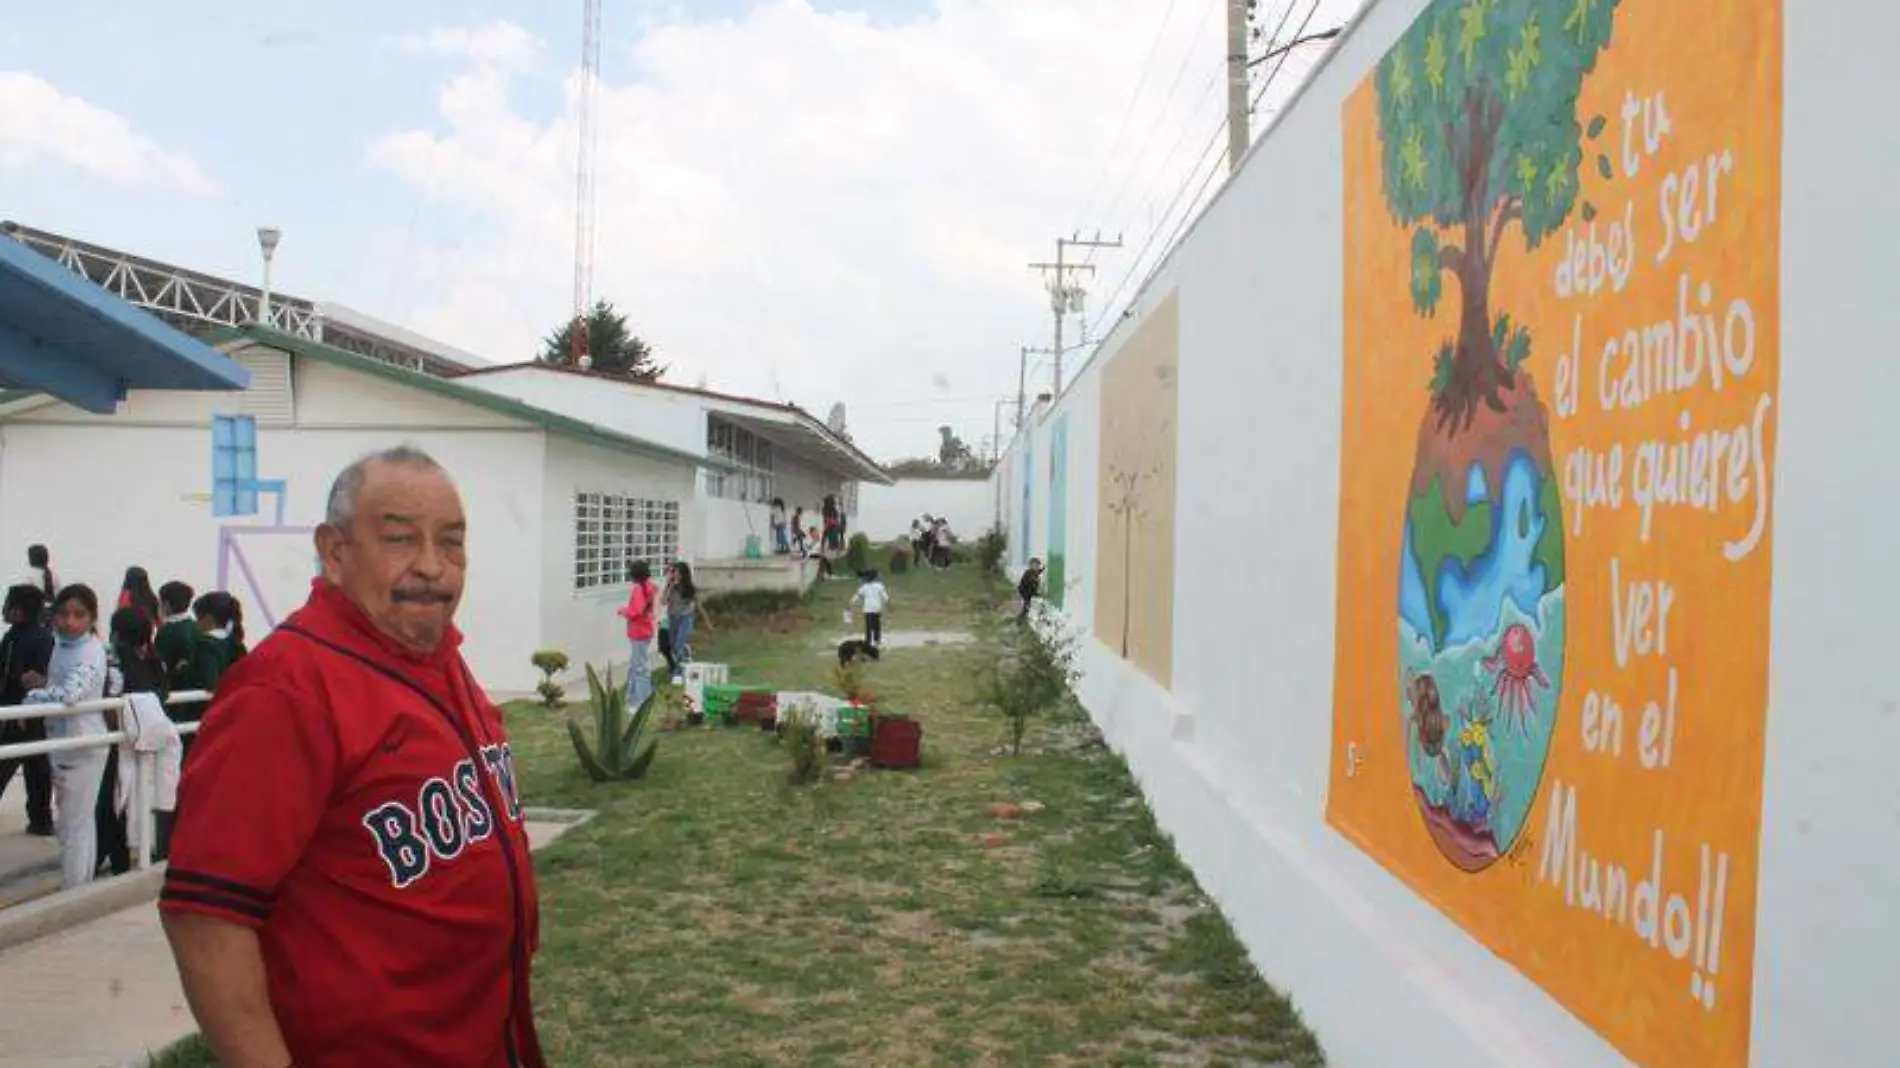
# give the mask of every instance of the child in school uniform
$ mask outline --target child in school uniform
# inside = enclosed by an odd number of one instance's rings
[[[182,582],[170,581],[159,587],[158,596],[164,616],[157,630],[153,643],[153,649],[172,688],[181,690],[197,688],[192,665],[198,627],[192,613],[192,605],[196,595],[192,587]]]

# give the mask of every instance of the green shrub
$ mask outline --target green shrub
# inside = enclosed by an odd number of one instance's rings
[[[845,553],[845,564],[850,573],[855,575],[868,569],[871,544],[867,536],[862,533],[851,535]]]
[[[657,751],[657,742],[645,739],[646,729],[653,713],[663,700],[662,691],[656,688],[639,709],[629,712],[627,686],[615,684],[610,667],[604,681],[591,664],[586,668],[595,723],[595,742],[591,752],[578,722],[570,718],[567,724],[570,737],[584,770],[591,780],[597,783],[636,780],[645,776]]]
[[[796,786],[821,780],[828,765],[826,742],[822,734],[819,716],[811,709],[794,704],[790,709],[781,710],[779,721],[779,742],[791,758],[791,767],[787,777]]]
[[[754,589],[725,592],[705,598],[702,603],[705,609],[719,619],[772,616],[799,609],[803,606],[805,598],[799,591]]]
[[[1000,524],[992,527],[979,538],[976,545],[976,558],[985,573],[1000,574],[1007,549],[1007,538]]]
[[[532,665],[544,675],[537,685],[537,691],[541,697],[545,708],[558,709],[564,704],[565,688],[555,678],[569,667],[569,659],[565,653],[557,650],[542,650],[535,652],[531,658]]]
[[[152,1056],[149,1060],[149,1068],[218,1068],[218,1062],[207,1041],[200,1035],[193,1035]]]
[[[891,551],[889,563],[889,571],[893,574],[902,574],[910,571],[911,559],[910,550],[899,548]]]
[[[1033,613],[1030,622],[1011,629],[1004,637],[1004,651],[997,664],[985,670],[978,679],[979,700],[1002,713],[1009,728],[1012,753],[1020,755],[1029,720],[1058,706],[1067,698],[1080,673],[1074,665],[1077,643],[1056,612],[1044,611]]]

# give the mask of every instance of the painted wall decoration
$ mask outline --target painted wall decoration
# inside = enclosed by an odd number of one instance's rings
[[[1171,686],[1172,657],[1179,339],[1179,295],[1172,292],[1150,313],[1102,371],[1101,386],[1094,635],[1163,686]]]
[[[1021,456],[1020,503],[1017,513],[1016,547],[1015,552],[1018,568],[1025,568],[1029,560],[1034,554],[1030,547],[1031,519],[1033,508],[1034,459],[1033,433],[1024,433]]]
[[[1045,587],[1047,599],[1058,608],[1064,606],[1067,581],[1066,570],[1067,547],[1066,540],[1068,498],[1068,417],[1066,412],[1055,421],[1050,438],[1050,487],[1048,501],[1047,550]]]
[[[274,497],[274,517],[272,523],[224,524],[218,525],[216,589],[232,592],[244,604],[248,620],[261,621],[264,629],[274,629],[279,619],[272,607],[271,589],[283,589],[284,581],[271,584],[259,580],[260,569],[273,578],[286,570],[315,572],[314,563],[306,569],[294,562],[280,560],[280,566],[270,569],[254,566],[253,556],[261,551],[283,558],[288,538],[305,539],[289,548],[292,561],[314,554],[307,541],[315,528],[292,526],[286,523],[287,487],[286,481],[258,479],[256,424],[250,416],[219,416],[212,421],[212,515],[225,518],[257,515],[260,495]],[[244,580],[237,588],[230,585],[234,574]],[[253,622],[253,632],[261,634]]]
[[[1770,513],[1779,358],[1781,6],[1771,0],[1434,0],[1345,105],[1346,319],[1333,772],[1328,821],[1642,1065],[1743,1068],[1748,1058],[1771,589]]]

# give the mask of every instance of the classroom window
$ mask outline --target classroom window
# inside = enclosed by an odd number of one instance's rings
[[[710,456],[733,464],[738,469],[730,472],[708,470],[706,474],[706,490],[711,497],[763,503],[769,502],[776,493],[776,458],[773,443],[745,429],[715,417],[709,417],[707,449]]]
[[[212,501],[214,515],[218,517],[250,516],[257,514],[256,420],[250,416],[214,416],[212,425],[213,471]]]
[[[574,588],[580,591],[628,584],[629,565],[640,559],[648,564],[656,577],[679,555],[679,504],[675,501],[662,501],[615,494],[576,492],[575,501]]]

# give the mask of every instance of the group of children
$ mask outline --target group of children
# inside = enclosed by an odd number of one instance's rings
[[[682,681],[684,666],[691,661],[691,637],[697,621],[698,595],[690,564],[680,559],[667,567],[665,588],[662,592],[652,580],[650,564],[637,560],[630,565],[631,588],[628,602],[617,611],[626,622],[626,634],[630,644],[629,703],[638,709],[653,692],[650,649],[656,642],[666,662],[669,677],[676,684]]]
[[[773,540],[773,550],[776,554],[823,558],[824,554],[843,552],[847,520],[835,497],[827,495],[820,509],[823,527],[807,524],[806,510],[802,505],[797,507],[788,519],[784,499],[776,497],[770,501],[769,524]]]
[[[213,690],[229,667],[246,654],[241,605],[231,594],[219,590],[199,596],[184,582],[168,582],[155,593],[143,568],[129,568],[101,639],[101,606],[95,592],[84,584],[57,585],[43,546],[29,551],[30,574],[8,589],[1,607],[8,629],[0,639],[0,705],[71,705],[103,698],[150,696],[157,713],[176,723],[195,722],[203,715],[203,701],[166,709],[162,703],[175,691]],[[87,882],[104,869],[120,874],[132,868],[125,818],[121,811],[117,746],[96,746],[0,763],[0,794],[18,772],[26,779],[29,834],[60,839],[63,889]],[[16,744],[108,733],[119,728],[119,713],[90,712],[0,723],[0,744]],[[168,813],[159,813],[156,855],[162,859],[169,828]],[[189,752],[190,734],[178,746],[180,763]]]
[[[912,522],[910,536],[914,560],[920,566],[931,566],[941,570],[951,567],[954,538],[946,519],[925,513]]]

